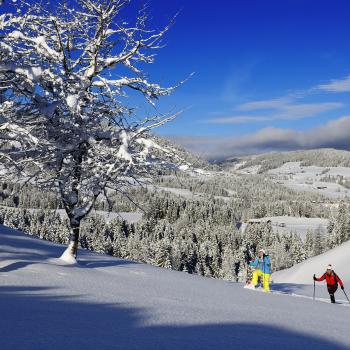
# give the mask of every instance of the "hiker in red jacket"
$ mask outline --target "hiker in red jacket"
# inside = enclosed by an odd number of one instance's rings
[[[331,302],[331,303],[335,303],[335,299],[334,294],[338,288],[338,282],[340,285],[342,290],[344,290],[344,286],[342,281],[339,277],[334,271],[332,267],[333,266],[329,264],[326,271],[320,278],[316,278],[315,274],[314,273],[313,279],[316,281],[322,281],[326,279],[327,287],[330,296]]]

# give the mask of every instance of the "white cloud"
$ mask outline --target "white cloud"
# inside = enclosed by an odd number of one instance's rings
[[[263,100],[247,102],[242,104],[237,107],[238,110],[247,111],[255,110],[268,109],[277,109],[282,108],[292,101],[292,98],[287,96],[288,97],[284,97],[273,99]]]
[[[273,105],[275,106],[275,110],[268,114],[256,115],[236,115],[207,120],[204,122],[211,124],[238,124],[254,122],[258,122],[280,120],[295,120],[314,117],[320,113],[343,107],[344,103],[336,102],[314,103],[292,104],[286,101],[282,102],[281,100],[267,100],[265,101],[257,101],[244,104],[239,106],[238,108],[249,109],[247,108],[253,109],[264,108],[260,106],[264,106],[269,109]]]
[[[239,115],[234,115],[236,116],[217,118],[204,121],[209,124],[240,124],[254,122],[258,122],[267,121],[271,120],[271,117],[267,116],[259,116]]]
[[[325,147],[350,150],[350,116],[346,116],[331,121],[324,125],[303,132],[289,129],[275,128],[270,127],[261,129],[258,132],[239,137],[204,137],[188,136],[172,137],[173,140],[183,145],[196,153],[209,159],[223,159],[231,156],[238,155],[253,154],[274,151],[282,151],[302,149],[324,148]]]
[[[299,103],[300,99],[303,99],[315,93],[326,92],[350,92],[350,74],[344,79],[332,80],[328,83],[322,84],[306,89],[292,92],[284,96],[276,98],[263,100],[251,101],[240,104],[233,109],[237,112],[232,115],[218,117],[214,119],[204,120],[203,122],[211,124],[239,124],[257,122],[264,122],[278,120],[295,120],[314,117],[320,113],[329,111],[338,108],[343,107],[344,103],[337,102],[311,103]]]
[[[344,79],[332,80],[328,83],[319,85],[316,87],[316,90],[320,90],[330,92],[350,92],[350,75],[349,75]]]

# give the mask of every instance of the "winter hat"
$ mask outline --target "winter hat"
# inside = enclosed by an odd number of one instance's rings
[[[331,264],[330,264],[327,266],[327,270],[332,270],[333,269]]]
[[[264,249],[260,249],[259,252],[263,252],[261,253],[265,254],[265,250]]]

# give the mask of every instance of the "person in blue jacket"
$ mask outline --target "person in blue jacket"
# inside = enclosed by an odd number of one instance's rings
[[[269,282],[270,277],[271,273],[271,264],[269,255],[265,254],[265,251],[262,249],[260,249],[258,255],[258,256],[255,260],[250,262],[250,266],[256,269],[254,271],[253,273],[252,282],[251,282],[254,288],[255,288],[258,283],[258,278],[261,277],[263,282],[263,286],[265,291],[268,292],[270,291]]]

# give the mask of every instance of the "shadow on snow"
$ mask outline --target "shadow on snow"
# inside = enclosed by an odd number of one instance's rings
[[[0,339],[1,349],[12,350],[62,350],[102,350],[106,349],[141,350],[176,350],[243,349],[282,349],[287,350],[310,349],[327,350],[325,349],[346,350],[346,347],[314,335],[305,334],[266,324],[250,323],[226,323],[183,325],[172,325],[172,319],[167,320],[167,325],[155,325],[153,320],[149,318],[150,310],[119,303],[88,302],[81,300],[84,296],[65,295],[60,287],[2,286],[0,273]],[[46,264],[42,257],[57,258],[63,252],[64,246],[39,240],[29,239],[17,231],[0,226],[0,247],[4,257],[11,262],[2,268],[0,272],[11,272],[35,263]],[[80,263],[83,268],[97,268],[101,266],[113,266],[134,263],[128,261],[112,258],[106,260],[106,256],[81,251]],[[25,239],[24,249],[18,244]],[[289,286],[280,286],[286,290]],[[11,260],[15,255],[16,261]]]
[[[59,258],[66,248],[66,246],[40,239],[38,237],[27,235],[17,230],[0,225],[0,252],[6,252],[10,259],[15,253],[16,260],[21,260],[0,268],[0,272],[8,272],[20,269],[36,263],[44,264],[43,255],[49,259]],[[115,257],[106,260],[106,254],[101,254],[82,249],[79,249],[78,256],[78,266],[85,268],[92,268],[138,264],[137,262],[130,261],[123,259],[119,259]],[[26,251],[21,252],[17,249],[23,239],[25,242]],[[29,236],[32,239],[28,239]],[[29,254],[28,251],[32,251]]]
[[[340,350],[348,348],[318,337],[300,333],[273,326],[250,323],[183,325],[155,325],[147,324],[147,310],[120,304],[108,304],[84,302],[75,297],[61,295],[57,296],[57,288],[14,286],[2,286],[0,290],[0,340],[2,349],[19,350],[25,348],[29,350],[66,349],[98,350],[109,349],[175,350],[244,349],[282,349],[286,350],[311,349],[324,350],[329,349]]]

